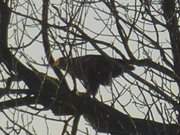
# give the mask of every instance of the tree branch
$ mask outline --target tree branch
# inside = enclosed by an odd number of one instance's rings
[[[30,90],[37,92],[34,97],[28,97],[7,101],[0,103],[0,110],[5,109],[12,107],[34,104],[38,103],[44,105],[47,109],[51,109],[55,115],[69,115],[80,114],[84,116],[90,123],[95,130],[99,132],[110,133],[113,135],[133,135],[137,134],[146,135],[165,135],[163,134],[172,135],[179,134],[179,126],[175,124],[170,124],[158,123],[153,121],[141,119],[133,118],[120,112],[117,110],[103,103],[91,98],[84,95],[77,95],[70,91],[66,83],[64,82],[59,85],[59,81],[38,72],[32,71],[25,66],[12,55],[7,46],[7,32],[8,28],[7,27],[9,23],[10,11],[8,7],[4,3],[0,1],[0,50],[1,58],[9,70],[18,73],[19,77],[26,83]]]

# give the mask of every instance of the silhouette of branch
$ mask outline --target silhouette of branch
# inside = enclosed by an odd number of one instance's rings
[[[175,135],[179,135],[179,126],[175,124],[168,124],[160,123],[148,120],[134,118],[122,113],[115,109],[103,103],[91,98],[84,95],[78,95],[70,91],[65,81],[59,84],[59,80],[53,78],[39,72],[33,71],[29,69],[24,65],[17,59],[11,53],[8,48],[7,37],[7,33],[10,16],[10,10],[4,2],[0,1],[0,60],[7,66],[8,70],[17,73],[19,78],[25,82],[31,92],[32,90],[34,95],[33,98],[29,96],[22,98],[5,101],[0,103],[0,110],[7,109],[11,107],[15,107],[34,104],[39,104],[43,105],[46,109],[50,109],[56,115],[75,115],[79,114],[84,116],[90,123],[93,128],[98,132],[110,133],[113,135],[134,135],[138,134],[145,135],[171,135],[171,134]],[[45,30],[44,34],[47,34],[47,30],[44,25]],[[73,132],[75,133],[76,128],[76,124]],[[73,122],[77,123],[78,118]],[[46,19],[42,21],[47,21]]]

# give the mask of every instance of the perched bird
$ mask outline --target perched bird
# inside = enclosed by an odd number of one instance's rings
[[[108,58],[101,55],[84,55],[86,56],[81,56],[73,58],[63,57],[61,57],[55,61],[54,66],[56,66],[61,69],[67,71],[70,75],[75,77],[79,79],[80,80],[82,80],[87,90],[88,95],[92,95],[95,97],[96,94],[98,90],[99,85],[107,85],[111,83],[112,78],[118,77],[120,75],[124,72],[128,72],[134,69],[134,67],[126,62],[120,59],[117,59],[109,57]]]

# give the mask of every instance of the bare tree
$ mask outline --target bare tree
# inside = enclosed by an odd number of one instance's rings
[[[137,0],[129,2],[125,0],[63,0],[59,1],[53,0],[46,0],[38,1],[34,0],[22,1],[0,0],[0,73],[1,77],[0,90],[0,103],[1,115],[5,121],[4,125],[0,125],[0,131],[5,134],[38,134],[33,125],[33,120],[37,118],[45,120],[46,126],[46,134],[50,134],[48,125],[50,120],[62,124],[63,129],[59,131],[61,135],[70,134],[90,134],[88,129],[82,131],[83,126],[79,126],[82,115],[85,119],[96,132],[117,135],[179,135],[180,113],[180,53],[180,0]],[[97,54],[107,58],[117,58],[134,66],[135,70],[125,73],[118,77],[112,78],[112,82],[111,86],[101,86],[95,99],[82,92],[84,84],[72,75],[71,78],[67,77],[68,71],[64,72],[54,65],[55,61],[58,57],[64,57],[68,58],[67,62],[71,62],[71,58],[88,55],[91,54]],[[44,115],[48,110],[52,111],[54,116],[60,116],[60,119]],[[26,114],[32,118],[25,119]],[[106,66],[102,66],[102,70],[106,68]]]

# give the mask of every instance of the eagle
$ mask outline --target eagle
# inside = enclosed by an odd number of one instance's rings
[[[100,85],[108,85],[111,83],[112,79],[117,77],[123,73],[125,72],[129,72],[133,70],[134,70],[134,66],[130,64],[126,61],[124,61],[120,59],[108,57],[106,57],[102,55],[84,55],[86,56],[81,56],[72,58],[68,57],[61,57],[56,60],[53,65],[54,66],[58,67],[58,68],[63,70],[70,74],[72,76],[82,81],[87,91],[87,94],[91,96],[91,94],[94,98],[96,94]]]

